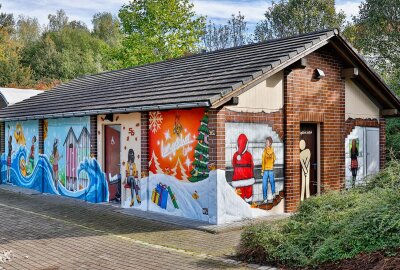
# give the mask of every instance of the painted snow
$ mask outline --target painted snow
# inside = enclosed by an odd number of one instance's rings
[[[271,215],[271,213],[257,208],[253,208],[238,196],[233,187],[228,184],[225,178],[225,172],[221,170],[210,171],[210,176],[205,180],[193,183],[179,180],[172,176],[163,174],[152,174],[148,177],[141,180],[141,190],[142,204],[136,202],[132,207],[136,209],[161,213],[183,217],[196,220],[200,220],[215,224],[222,224],[249,218],[253,218]],[[175,208],[170,196],[168,196],[167,206],[165,210],[151,201],[151,192],[156,186],[160,182],[171,187],[171,190],[175,193],[176,199],[179,209]],[[193,194],[198,193],[198,198],[194,199]]]

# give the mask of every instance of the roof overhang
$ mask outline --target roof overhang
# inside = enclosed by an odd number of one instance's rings
[[[5,122],[10,121],[20,121],[31,120],[59,118],[74,117],[78,117],[104,114],[117,113],[124,114],[122,113],[142,112],[160,110],[186,109],[194,108],[207,107],[211,106],[210,102],[206,101],[201,102],[181,103],[162,105],[147,106],[137,107],[121,108],[115,109],[104,109],[83,111],[71,112],[53,114],[49,114],[30,116],[19,117],[5,118],[0,118],[0,120]]]

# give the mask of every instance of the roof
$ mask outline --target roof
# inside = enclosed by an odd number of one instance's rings
[[[42,90],[27,89],[7,88],[0,88],[0,96],[4,99],[8,106],[17,103],[34,96],[43,92]]]
[[[330,43],[337,44],[348,58],[356,64],[362,66],[364,75],[372,79],[372,84],[383,93],[377,94],[377,99],[384,103],[383,107],[391,109],[400,109],[400,102],[397,98],[376,74],[339,34],[337,30],[325,30],[317,32],[279,39],[201,54],[125,69],[85,76],[76,79],[0,111],[0,121],[47,118],[144,111],[178,108],[209,107],[225,104],[231,98],[250,85],[260,80],[265,79],[299,60],[306,55]]]

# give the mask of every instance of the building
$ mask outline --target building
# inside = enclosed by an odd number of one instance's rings
[[[8,136],[7,131],[15,131],[17,126],[36,126],[29,130],[31,136],[38,136],[40,153],[50,153],[48,149],[51,144],[55,154],[41,155],[44,163],[52,164],[53,185],[60,186],[49,192],[92,201],[107,201],[118,192],[114,185],[121,179],[121,207],[133,208],[170,214],[219,224],[240,219],[295,211],[301,200],[331,190],[338,190],[362,183],[364,176],[375,173],[385,166],[385,118],[398,116],[400,101],[382,80],[335,29],[317,32],[186,57],[158,63],[82,77],[0,111],[2,126],[2,150],[5,165],[10,144],[13,149],[21,148],[16,137]],[[64,140],[72,123],[77,129],[90,131],[90,151],[80,163],[81,171],[87,173],[90,182],[85,189],[67,193],[63,191],[61,164],[64,157],[57,155],[57,138]],[[60,128],[52,132],[56,138],[49,139],[45,131],[53,120]],[[17,183],[22,176],[11,171],[10,182]],[[17,166],[12,155],[10,166]],[[268,142],[273,147],[264,150]],[[3,166],[3,176],[8,166]],[[39,188],[32,183],[32,188]]]
[[[26,89],[6,88],[0,88],[0,108],[3,108],[34,96],[43,92],[42,90]]]

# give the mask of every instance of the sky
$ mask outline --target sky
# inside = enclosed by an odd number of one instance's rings
[[[88,27],[91,28],[91,20],[93,15],[98,12],[107,11],[117,15],[120,8],[124,3],[128,3],[130,0],[37,0],[0,0],[2,5],[1,12],[12,13],[17,16],[21,14],[26,16],[37,17],[42,26],[48,23],[48,14],[55,14],[56,10],[64,9],[70,20],[79,20],[85,22]],[[192,0],[196,13],[207,16],[208,18],[217,23],[224,23],[230,18],[231,14],[236,14],[240,11],[244,15],[250,29],[254,28],[255,25],[264,18],[264,13],[271,4],[271,0]],[[357,15],[361,0],[336,0],[336,9],[344,11],[349,21],[352,15]]]

